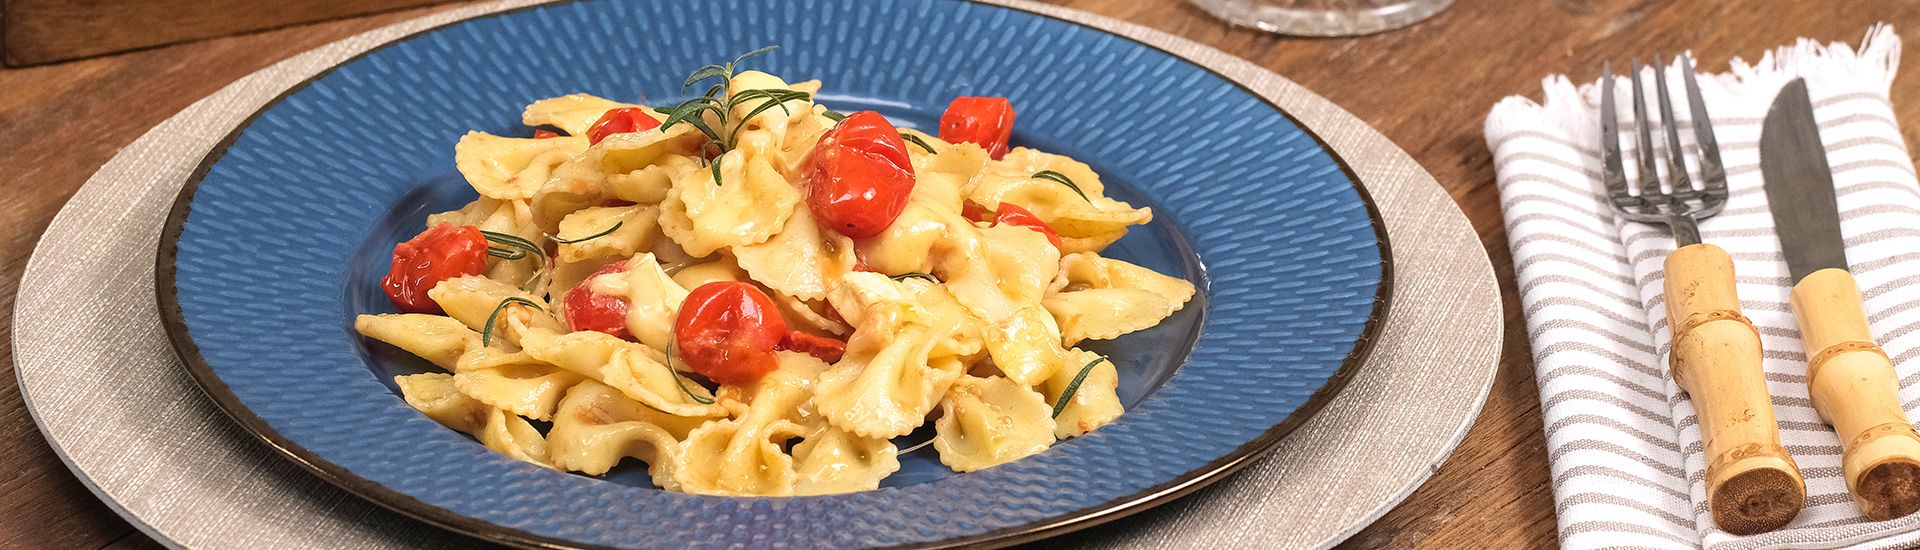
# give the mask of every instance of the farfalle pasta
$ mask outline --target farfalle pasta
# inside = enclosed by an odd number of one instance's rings
[[[401,313],[362,314],[353,326],[368,339],[412,353],[445,372],[395,377],[403,401],[429,418],[515,460],[597,477],[631,462],[643,464],[654,484],[666,490],[728,496],[815,495],[874,490],[901,468],[900,455],[930,444],[942,464],[965,473],[1039,454],[1060,440],[1086,435],[1124,415],[1117,388],[1128,358],[1103,356],[1078,345],[1151,328],[1183,308],[1197,290],[1189,281],[1099,254],[1154,213],[1107,196],[1107,186],[1089,166],[1064,156],[1009,146],[1013,108],[1005,98],[959,98],[943,116],[938,135],[895,127],[877,112],[838,113],[815,101],[819,81],[796,82],[735,66],[761,51],[700,70],[690,80],[708,93],[673,105],[647,106],[580,94],[536,100],[521,114],[530,138],[469,132],[454,144],[455,165],[478,196],[461,209],[427,216],[427,230],[395,248],[393,266],[380,284]]]

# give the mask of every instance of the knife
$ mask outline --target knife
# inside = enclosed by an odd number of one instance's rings
[[[1776,231],[1794,283],[1789,302],[1797,319],[1808,361],[1806,379],[1812,402],[1821,419],[1833,426],[1843,446],[1843,472],[1854,501],[1870,520],[1887,520],[1920,510],[1920,439],[1896,395],[1898,386],[1891,360],[1877,345],[1867,323],[1858,286],[1850,272],[1841,231],[1832,176],[1803,78],[1788,83],[1774,100],[1765,119],[1760,142],[1760,165]]]

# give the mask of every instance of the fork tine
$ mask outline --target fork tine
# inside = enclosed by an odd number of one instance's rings
[[[1661,186],[1656,167],[1652,141],[1653,125],[1648,115],[1642,79],[1642,66],[1636,58],[1632,63],[1632,88],[1634,119],[1636,124],[1638,149],[1636,154],[1640,180],[1639,186],[1643,197],[1661,194]]]
[[[1692,190],[1692,185],[1686,169],[1684,150],[1678,136],[1678,118],[1674,112],[1667,83],[1664,74],[1667,67],[1660,55],[1656,54],[1653,62],[1655,86],[1665,133],[1665,142],[1668,152],[1668,175],[1675,200],[1685,200]]]
[[[1684,81],[1699,153],[1699,161],[1703,186],[1710,196],[1724,197],[1727,187],[1725,171],[1705,103],[1696,79],[1694,63],[1689,52],[1681,57]]]
[[[1601,84],[1601,139],[1603,162],[1603,181],[1615,204],[1625,200],[1631,195],[1624,175],[1625,172],[1619,139],[1618,118],[1615,102],[1615,82],[1609,63],[1604,63]]]

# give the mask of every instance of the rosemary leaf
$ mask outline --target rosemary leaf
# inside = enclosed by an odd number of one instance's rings
[[[922,148],[930,154],[934,154],[938,152],[929,144],[918,136],[904,132],[900,132],[901,138],[906,141]]]
[[[736,66],[750,58],[777,50],[781,46],[774,44],[756,49],[743,54],[736,58],[733,62],[729,63],[729,67]]]
[[[847,115],[829,109],[824,111],[823,115],[837,123],[838,122],[845,119]]]
[[[606,229],[588,236],[575,239],[566,239],[552,235],[547,235],[548,239],[560,244],[572,244],[587,241],[608,235],[618,230],[624,225],[624,221],[619,221]]]
[[[701,404],[712,404],[716,401],[712,398],[700,396],[692,392],[685,386],[684,379],[679,373],[678,370],[673,368],[673,364],[676,336],[675,339],[670,340],[667,347],[665,365],[681,391],[694,401]]]
[[[730,111],[741,103],[751,99],[768,97],[769,89],[749,89],[730,94],[725,101],[725,109]]]
[[[511,234],[482,230],[481,234],[489,241],[500,245],[505,249],[523,253],[519,256],[511,259],[525,258],[525,254],[532,254],[544,258],[545,253],[544,248],[524,238]]]
[[[720,137],[705,120],[697,116],[692,118],[686,119],[686,122],[694,127],[708,137],[711,143],[717,146],[720,144]]]
[[[1109,361],[1107,357],[1100,356],[1086,364],[1077,374],[1062,394],[1059,401],[1053,406],[1052,417],[1057,418],[1065,409],[1077,392],[1079,388],[1094,366],[1103,361]]]
[[[510,260],[517,260],[526,258],[526,254],[523,250],[488,247],[487,251],[490,256]]]
[[[729,67],[715,64],[711,64],[699,68],[689,75],[683,85],[683,90],[691,87],[695,84],[703,80],[717,76],[724,77],[730,74]]]
[[[1085,200],[1091,204],[1091,199],[1072,179],[1065,175],[1055,171],[1049,170],[1043,170],[1032,175],[1031,177],[1039,179],[1045,179],[1060,183],[1068,187]]]
[[[671,110],[667,119],[662,122],[660,129],[664,131],[681,122],[687,122],[703,132],[711,139],[718,141],[720,137],[710,129],[701,118],[702,114],[709,110],[718,110],[717,100],[709,97],[697,97],[683,102]]]
[[[771,102],[780,103],[797,99],[804,100],[810,97],[808,93],[799,91],[775,88],[762,88],[742,91],[731,95],[727,101],[727,108],[730,110],[747,101],[755,99],[765,99]]]
[[[503,299],[489,315],[483,327],[483,346],[490,346],[490,341],[498,316],[508,305],[516,303],[532,307],[538,310],[545,311],[543,307],[529,299],[517,296],[510,296]]]

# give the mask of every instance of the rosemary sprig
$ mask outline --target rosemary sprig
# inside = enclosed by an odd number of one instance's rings
[[[1055,171],[1049,170],[1045,170],[1034,173],[1031,177],[1039,179],[1045,179],[1060,183],[1068,187],[1085,200],[1091,204],[1091,199],[1072,179],[1065,175]]]
[[[482,234],[489,242],[488,255],[512,261],[532,257],[536,259],[536,266],[528,280],[519,285],[524,289],[540,278],[547,268],[547,257],[543,247],[523,238],[511,234],[482,230]]]
[[[548,239],[559,244],[573,244],[591,240],[608,235],[618,230],[624,225],[624,221],[619,221],[606,229],[588,236],[582,237],[575,239],[567,239],[554,235],[547,235]]]
[[[529,299],[517,296],[510,296],[503,299],[489,315],[483,327],[483,346],[490,346],[490,341],[498,316],[508,305],[516,303],[532,307],[538,310],[545,311],[543,307]]]
[[[922,148],[930,154],[934,154],[938,152],[929,144],[918,136],[904,132],[900,132],[900,136],[906,141]]]
[[[836,122],[843,120],[847,117],[847,115],[828,109],[823,112],[823,116],[824,116]]]
[[[747,59],[778,49],[777,44],[748,52],[727,63],[707,65],[696,70],[683,82],[683,91],[709,79],[720,79],[702,95],[687,100],[670,109],[655,109],[668,117],[659,127],[663,131],[681,123],[691,125],[707,137],[711,146],[717,149],[712,156],[715,160],[709,162],[716,186],[723,184],[718,158],[733,149],[739,133],[752,118],[776,107],[791,115],[791,109],[784,104],[791,101],[811,101],[810,93],[795,90],[774,88],[743,90],[722,98],[738,66]],[[732,120],[732,110],[753,99],[762,101],[737,120]],[[706,117],[710,112],[715,122],[710,124]],[[716,127],[726,132],[716,131]]]
[[[942,282],[933,275],[925,272],[909,272],[889,277],[895,281],[903,281],[910,278],[916,278],[924,280],[934,284],[939,284]]]
[[[1103,361],[1109,361],[1107,357],[1101,356],[1089,362],[1081,369],[1063,392],[1059,400],[1053,407],[1052,417],[1057,418],[1064,410],[1076,394],[1083,382],[1094,366]]]
[[[677,336],[669,340],[666,352],[666,360],[664,364],[675,381],[677,386],[684,393],[691,399],[697,403],[702,404],[712,404],[716,402],[713,398],[702,397],[692,392],[685,386],[683,378],[676,369],[673,368],[674,351],[676,347],[675,343],[677,339]]]

